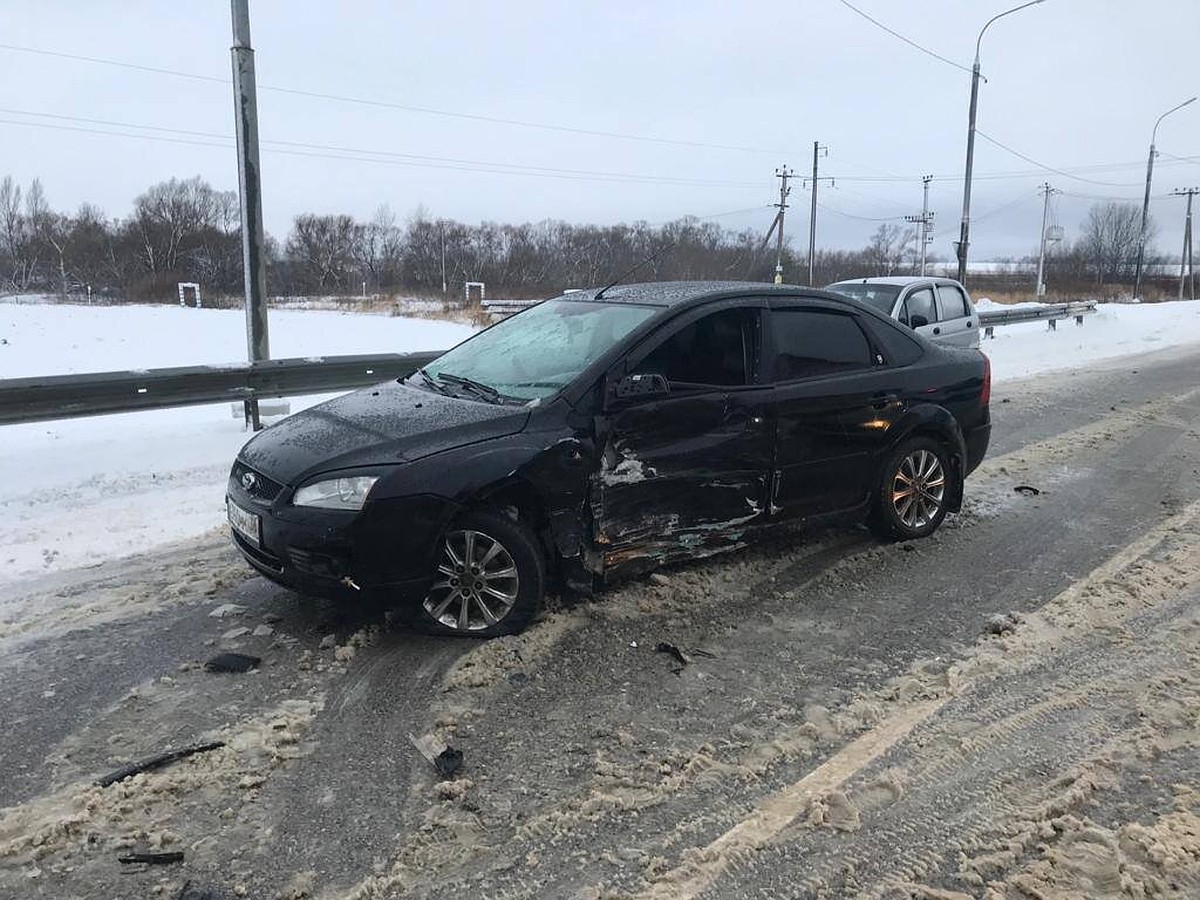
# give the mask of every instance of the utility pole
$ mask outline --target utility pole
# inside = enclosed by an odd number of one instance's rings
[[[785,165],[775,171],[775,176],[781,179],[780,190],[780,200],[776,205],[779,211],[771,229],[777,229],[777,257],[775,270],[774,283],[780,285],[783,281],[782,252],[784,241],[784,227],[785,211],[788,206],[787,198],[790,193],[788,181],[795,173]]]
[[[231,0],[233,45],[231,49],[234,91],[244,275],[244,288],[249,362],[253,364],[270,358],[266,298],[266,266],[264,254],[264,232],[262,206],[254,55],[251,45],[248,0]],[[256,431],[262,428],[257,399],[246,399],[244,405],[247,426]]]
[[[1046,289],[1044,279],[1044,269],[1047,240],[1048,215],[1051,196],[1059,192],[1051,187],[1048,182],[1042,184],[1039,192],[1043,195],[1044,200],[1040,239],[1040,247],[1035,292],[1035,296],[1039,298],[1046,294]]]
[[[993,16],[981,29],[977,38],[976,49],[972,71],[972,79],[970,96],[962,211],[960,229],[960,238],[956,248],[958,260],[957,280],[965,286],[966,282],[970,224],[970,206],[979,85],[981,77],[981,41],[988,28],[997,20],[1026,8],[1043,2],[1043,0],[1030,0],[1024,3]]]
[[[925,277],[927,269],[927,247],[932,242],[931,227],[935,214],[929,211],[929,184],[934,176],[928,175],[922,178],[923,184],[923,208],[920,216],[906,215],[904,218],[906,222],[919,223],[920,266],[920,275]]]
[[[1198,97],[1193,97],[1176,106],[1159,116],[1154,125],[1149,149],[1143,206],[1140,225],[1137,257],[1135,275],[1134,298],[1140,300],[1145,248],[1148,226],[1148,218],[1154,161],[1156,154],[1156,136],[1158,127],[1167,116],[1193,103]]]
[[[818,174],[819,160],[821,155],[828,155],[828,148],[814,141],[813,152],[813,171],[811,183],[810,235],[808,261],[808,282],[811,287],[815,280],[815,257],[817,206],[817,185],[820,180],[826,180],[833,184],[833,178],[821,179]]]
[[[1192,222],[1192,201],[1195,194],[1200,193],[1200,189],[1194,187],[1187,189],[1178,189],[1172,192],[1173,196],[1187,196],[1187,202],[1185,223],[1183,252],[1181,258],[1178,299],[1182,301],[1184,292],[1185,272],[1190,285],[1189,298],[1195,300],[1195,285],[1193,261]]]

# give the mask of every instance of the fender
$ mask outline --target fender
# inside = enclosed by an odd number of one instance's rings
[[[904,441],[916,435],[928,435],[942,442],[949,452],[956,477],[951,485],[947,505],[949,511],[958,512],[961,508],[963,495],[964,469],[966,458],[966,448],[965,441],[957,421],[951,413],[942,406],[932,403],[922,403],[911,406],[891,428],[892,438],[885,453],[890,453]]]

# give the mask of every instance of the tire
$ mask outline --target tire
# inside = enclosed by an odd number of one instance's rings
[[[486,638],[521,632],[542,607],[546,582],[545,561],[536,537],[525,524],[493,510],[479,510],[465,514],[455,521],[440,539],[433,585],[414,610],[413,624],[422,631],[451,636]]]
[[[879,536],[889,540],[910,540],[926,537],[936,530],[945,517],[951,492],[949,481],[954,475],[949,456],[944,446],[930,438],[918,437],[903,442],[888,455],[882,468],[874,502],[870,524]]]

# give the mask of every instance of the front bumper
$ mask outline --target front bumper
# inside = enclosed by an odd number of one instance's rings
[[[230,478],[226,498],[260,518],[258,545],[231,527],[232,542],[251,566],[273,582],[304,594],[339,597],[368,593],[386,592],[397,595],[423,595],[433,578],[438,540],[458,509],[452,502],[436,496],[425,495],[371,502],[358,512],[291,506],[292,489],[281,486],[274,497],[253,496],[243,489],[239,479]]]

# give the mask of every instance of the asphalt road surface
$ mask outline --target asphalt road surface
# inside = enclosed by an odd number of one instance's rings
[[[7,598],[0,630],[0,896],[40,898],[627,897],[1200,897],[1200,884],[1200,351],[1171,351],[995,388],[993,449],[968,484],[966,507],[929,540],[881,545],[860,528],[783,534],[753,548],[630,583],[570,608],[555,604],[525,635],[485,643],[420,637],[391,624],[385,612],[300,599],[250,575],[220,533],[172,550],[28,583]],[[208,741],[226,745],[101,789],[95,778],[154,753]],[[262,656],[260,669],[239,675],[206,672],[202,662],[224,649]],[[413,743],[450,745],[465,755],[456,777],[444,781]],[[183,851],[183,861],[159,865],[118,862],[127,853]]]

